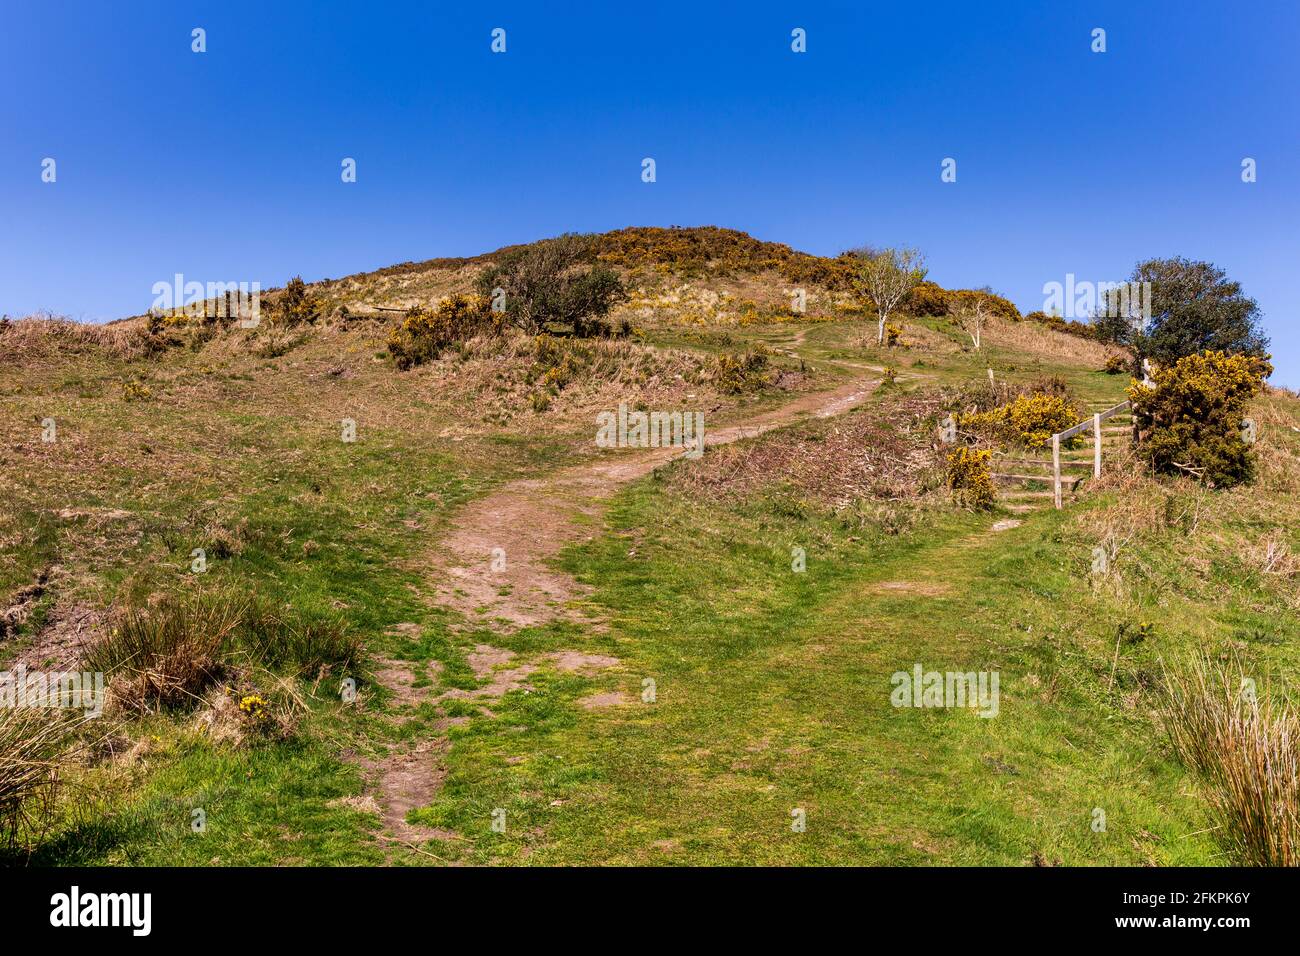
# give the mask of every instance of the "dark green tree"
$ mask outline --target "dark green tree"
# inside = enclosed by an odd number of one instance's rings
[[[1093,323],[1095,333],[1101,340],[1133,348],[1139,363],[1145,357],[1162,366],[1170,365],[1187,356],[1210,351],[1264,357],[1269,343],[1259,324],[1261,312],[1256,302],[1244,294],[1240,283],[1229,279],[1225,271],[1211,263],[1179,258],[1145,260],[1136,266],[1129,281],[1140,289],[1143,283],[1150,283],[1150,315],[1145,322],[1121,313],[1121,291],[1108,290]],[[1129,292],[1126,304],[1136,304],[1142,297]]]
[[[588,336],[608,331],[601,320],[615,304],[627,296],[623,285],[614,271],[596,262],[596,244],[590,236],[566,235],[509,250],[478,276],[477,291],[491,302],[501,301],[508,321],[530,334],[542,332]]]

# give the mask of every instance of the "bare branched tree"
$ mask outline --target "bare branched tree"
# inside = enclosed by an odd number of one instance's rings
[[[860,292],[874,304],[878,317],[878,344],[884,344],[886,320],[915,286],[924,280],[927,273],[922,255],[918,250],[907,248],[893,248],[878,250],[868,247],[852,250],[859,263],[855,282]]]
[[[982,332],[988,318],[989,314],[984,297],[979,295],[963,295],[958,300],[953,309],[952,315],[957,324],[969,335],[976,350],[980,351]]]

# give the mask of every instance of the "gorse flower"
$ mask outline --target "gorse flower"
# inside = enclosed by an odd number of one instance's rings
[[[1049,441],[1052,435],[1073,425],[1079,420],[1079,413],[1067,399],[1058,395],[1036,394],[1019,396],[1010,403],[988,411],[965,414],[959,417],[959,425],[964,428],[991,433],[998,438],[1030,447],[1041,447]]]
[[[240,697],[239,710],[248,715],[255,721],[262,721],[268,719],[270,715],[268,702],[259,695],[253,694]]]
[[[961,446],[948,455],[946,480],[956,502],[964,507],[985,508],[991,506],[994,500],[994,492],[990,471],[991,452]]]

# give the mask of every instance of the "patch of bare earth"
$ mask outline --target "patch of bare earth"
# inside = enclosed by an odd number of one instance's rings
[[[434,725],[439,735],[400,745],[381,757],[357,761],[367,772],[373,793],[357,800],[369,801],[392,839],[412,847],[433,840],[456,839],[455,832],[409,823],[408,813],[433,802],[446,777],[446,756],[451,744],[443,731],[469,718],[443,718]],[[513,690],[528,689],[527,680],[541,665],[530,663],[514,664],[515,652],[480,643],[466,658],[477,679],[486,683],[472,690],[453,688],[438,694],[433,686],[417,686],[412,663],[386,658],[378,660],[373,677],[394,696],[394,721],[409,719],[409,712],[426,702],[436,703],[448,699],[469,699],[484,703],[497,700]],[[542,658],[560,671],[590,675],[619,664],[616,658],[573,650],[564,650],[546,653]],[[432,661],[428,666],[429,675],[435,677],[442,666]],[[409,634],[414,630],[398,626],[397,632]]]
[[[612,452],[591,462],[570,467],[543,478],[513,481],[489,496],[468,504],[457,516],[433,564],[443,569],[437,584],[438,603],[462,613],[469,621],[485,620],[515,629],[563,619],[592,623],[577,607],[587,592],[573,577],[549,566],[560,550],[586,534],[582,518],[600,517],[609,500],[625,484],[643,476],[681,453],[681,448]],[[829,418],[866,401],[873,383],[858,380],[826,392],[807,393],[779,408],[754,416],[749,422],[706,432],[705,449],[756,436],[807,415]]]
[[[374,804],[384,826],[396,840],[411,846],[431,840],[443,840],[456,836],[452,832],[410,823],[407,819],[408,812],[433,802],[446,776],[444,756],[450,744],[444,735],[400,744],[382,757],[357,759],[366,772],[373,793],[364,797]],[[416,687],[411,663],[381,658],[374,671],[375,680],[392,693],[396,707],[395,720],[409,720],[408,712],[430,697],[427,687]]]
[[[13,663],[23,665],[30,670],[68,671],[76,669],[87,648],[104,635],[106,617],[102,610],[91,605],[69,601],[55,604],[49,611],[38,632],[17,654]],[[21,590],[12,604],[0,616],[0,640],[12,636],[26,621],[45,592],[44,580]]]
[[[436,796],[446,776],[444,757],[448,744],[444,737],[417,741],[378,760],[362,760],[361,764],[371,775],[377,795],[375,799],[384,826],[398,841],[411,845],[429,841],[455,838],[454,832],[411,823],[406,818],[411,811],[430,804]]]
[[[624,693],[619,691],[608,691],[595,693],[582,698],[578,702],[583,709],[592,710],[602,709],[631,703],[632,699]]]
[[[951,589],[946,585],[932,582],[912,581],[887,581],[878,583],[876,587],[881,590],[899,592],[929,597],[944,597],[951,594]]]
[[[4,607],[0,609],[0,640],[5,640],[17,633],[30,616],[47,589],[49,575],[49,571],[41,571],[32,584],[20,588],[10,596]]]

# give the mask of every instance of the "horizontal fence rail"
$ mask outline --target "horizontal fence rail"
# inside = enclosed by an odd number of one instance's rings
[[[1067,441],[1091,429],[1094,439],[1094,477],[1101,477],[1102,443],[1101,423],[1114,416],[1131,410],[1131,403],[1126,400],[1052,436],[1053,472],[1054,504],[1057,509],[1062,508],[1063,502],[1060,449],[1062,441]]]

